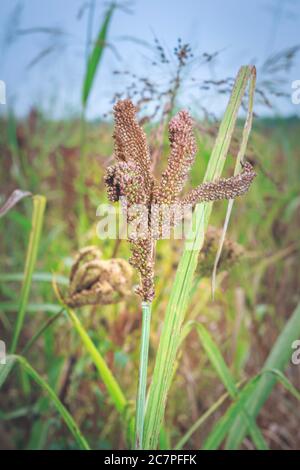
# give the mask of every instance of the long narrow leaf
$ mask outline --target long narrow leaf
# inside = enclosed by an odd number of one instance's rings
[[[94,47],[88,60],[85,77],[83,85],[82,98],[83,107],[85,107],[92,88],[93,83],[95,78],[98,67],[106,45],[108,30],[116,4],[112,3],[106,12],[104,20],[102,24],[99,32]]]
[[[251,72],[250,82],[249,87],[249,91],[248,110],[244,127],[243,132],[242,140],[237,157],[235,166],[234,175],[237,175],[240,170],[240,166],[242,161],[243,161],[247,146],[248,141],[252,127],[254,99],[256,82],[256,71],[254,67]],[[214,297],[215,288],[216,284],[216,279],[217,267],[220,259],[225,238],[234,202],[234,199],[230,199],[228,203],[224,224],[213,268],[212,277],[212,297]]]
[[[2,207],[0,207],[0,217],[2,217],[8,212],[20,201],[24,198],[29,196],[32,194],[28,191],[24,191],[17,189],[9,196],[9,197]]]
[[[57,304],[44,304],[28,303],[26,307],[26,312],[29,313],[43,312],[53,314],[51,313],[55,314],[61,310],[61,306]],[[18,303],[14,302],[0,302],[0,311],[10,312],[14,312],[18,311],[19,305]]]
[[[24,273],[0,273],[0,282],[8,282],[23,281],[24,279]],[[32,276],[32,281],[41,282],[47,282],[52,283],[53,279],[53,275],[52,273],[42,272],[35,272]],[[57,275],[56,277],[56,281],[58,284],[65,285],[67,286],[69,283],[69,279],[65,276],[61,275]]]
[[[127,417],[128,409],[128,403],[117,381],[108,366],[81,323],[74,311],[62,303],[65,310],[68,315],[81,339],[83,344],[90,356],[98,371],[100,376],[104,383],[108,391],[112,401],[115,407],[128,426],[128,439],[132,442],[134,434],[134,422],[129,415]],[[54,287],[59,298],[60,295],[54,283]]]
[[[46,199],[44,196],[37,195],[33,197],[33,205],[32,226],[29,241],[26,258],[24,273],[24,278],[20,298],[19,309],[11,346],[11,353],[15,353],[19,337],[23,324],[26,312],[27,304],[31,285],[32,277],[36,261],[43,221]]]
[[[238,398],[239,392],[237,387],[226,364],[220,351],[208,332],[203,325],[195,324],[202,344],[212,364],[223,383],[225,387],[228,391],[232,399],[236,400]],[[244,408],[243,412],[251,437],[258,450],[267,450],[268,447],[260,430],[257,426],[255,421]]]
[[[300,393],[296,388],[287,378],[280,370],[275,369],[265,370],[266,373],[270,372],[270,373],[275,375],[278,381],[285,387],[288,392],[292,395],[299,401],[300,401]]]
[[[185,445],[196,430],[198,430],[209,417],[224,403],[226,399],[230,396],[228,392],[226,392],[216,401],[213,404],[206,412],[202,414],[199,418],[189,429],[186,433],[178,442],[175,447],[175,450],[180,450]]]
[[[1,364],[0,362],[0,390],[3,385],[8,377],[15,363],[15,357],[10,355],[8,355],[5,359],[5,364]]]
[[[259,386],[260,383],[264,378],[273,377],[274,381],[280,381],[285,388],[295,397],[300,401],[300,393],[284,375],[281,371],[274,369],[264,370],[248,382],[240,394],[237,400],[229,408],[219,421],[218,421],[209,435],[203,447],[204,450],[214,450],[218,448],[232,427],[235,421],[240,414],[243,414],[248,401]]]
[[[299,303],[294,312],[277,339],[264,365],[264,370],[275,369],[282,372],[287,365],[291,357],[291,346],[294,341],[299,338],[300,332],[300,305]],[[259,383],[249,398],[246,405],[249,415],[250,413],[255,419],[271,393],[276,382],[276,375],[268,374],[260,378]],[[229,434],[228,439],[226,444],[226,448],[231,449],[238,449],[246,435],[247,429],[241,417],[238,417],[235,422]]]
[[[54,390],[50,386],[29,363],[24,357],[17,355],[9,355],[7,358],[7,362],[5,366],[0,366],[0,389],[8,375],[17,361],[22,368],[41,388],[44,391],[48,394],[51,400],[59,413],[81,449],[85,450],[89,450],[90,448],[86,440],[71,415],[59,399]]]
[[[66,311],[82,341],[86,349],[90,355],[95,365],[96,366],[105,385],[117,410],[121,413],[123,413],[127,402],[125,397],[122,392],[119,385],[113,375],[100,353],[97,349],[79,320],[74,311],[66,307]]]
[[[223,441],[233,424],[238,415],[243,412],[247,401],[255,389],[260,379],[260,376],[256,376],[245,385],[244,389],[240,392],[238,400],[231,405],[228,410],[217,423],[214,427],[212,431],[209,435],[203,446],[203,450],[216,450],[220,445]]]

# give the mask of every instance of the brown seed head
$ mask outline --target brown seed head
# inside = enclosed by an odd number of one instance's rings
[[[180,199],[179,196],[184,186],[196,152],[196,145],[192,125],[192,119],[187,111],[181,111],[170,121],[169,126],[170,153],[166,169],[162,175],[160,183],[156,183],[151,171],[151,161],[145,133],[136,120],[136,109],[130,100],[117,101],[114,110],[115,126],[114,137],[115,145],[114,154],[117,161],[115,165],[108,168],[105,180],[107,187],[109,200],[116,202],[122,197],[126,198],[127,208],[127,224],[135,219],[134,205],[141,204],[145,206],[146,213],[142,218],[142,238],[138,238],[133,234],[129,234],[129,240],[132,253],[130,263],[140,272],[141,280],[137,293],[146,301],[151,301],[154,296],[154,251],[155,241],[163,236],[164,228],[161,207],[170,207],[175,203],[179,209],[172,217],[171,226],[175,225],[183,216],[185,206],[193,206],[199,202],[221,199],[231,199],[243,194],[247,191],[255,175],[253,168],[249,163],[244,164],[242,172],[238,175],[230,178],[202,184],[188,193],[184,198]]]
[[[129,99],[118,101],[114,107],[115,129],[114,134],[115,146],[114,153],[115,157],[118,161],[133,162],[137,168],[139,174],[143,181],[141,188],[149,195],[152,187],[152,178],[150,170],[151,161],[145,133],[138,123],[136,117],[136,108]]]
[[[166,170],[163,172],[159,190],[158,202],[170,204],[174,202],[182,190],[186,181],[188,173],[194,161],[194,156],[196,152],[196,145],[193,133],[192,120],[188,112],[183,110],[178,113],[169,123],[169,138],[171,150]]]
[[[65,302],[71,307],[77,307],[90,305],[119,303],[125,297],[131,293],[132,277],[132,269],[126,261],[121,259],[116,259],[104,260],[100,259],[101,253],[97,248],[92,246],[79,251],[71,270],[68,296]]]

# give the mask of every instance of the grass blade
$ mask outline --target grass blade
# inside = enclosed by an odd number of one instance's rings
[[[63,307],[60,311],[59,311],[54,315],[47,319],[44,323],[34,334],[26,344],[22,351],[22,356],[26,355],[33,345],[42,335],[58,318],[60,318],[64,311]]]
[[[259,374],[249,381],[240,394],[238,400],[230,406],[230,407],[220,420],[216,424],[206,441],[203,448],[206,450],[214,450],[218,448],[232,427],[239,414],[243,413],[249,399],[259,385],[260,381],[273,375],[273,379],[276,381],[280,381],[285,388],[296,398],[300,401],[300,393],[284,375],[281,371],[274,369],[264,370]]]
[[[79,320],[74,311],[66,307],[66,311],[82,341],[86,349],[90,355],[95,365],[98,370],[103,381],[118,412],[123,413],[127,403],[127,401],[121,390],[119,385],[113,375],[100,353],[97,349]]]
[[[84,108],[85,108],[91,91],[98,67],[100,63],[106,43],[107,33],[108,35],[108,30],[116,5],[113,1],[109,7],[105,15],[104,20],[99,31],[94,47],[89,57],[86,69],[85,79],[84,79],[82,95],[82,103]]]
[[[239,395],[238,389],[224,360],[220,351],[203,325],[196,324],[197,331],[199,335],[202,344],[212,364],[232,399],[236,400]],[[255,421],[248,413],[245,408],[243,411],[243,415],[247,424],[251,437],[258,450],[267,450],[268,447],[260,430],[257,426]]]
[[[24,273],[0,273],[0,282],[8,282],[23,281],[24,277]],[[53,275],[52,273],[42,272],[35,272],[32,276],[32,281],[39,282],[47,282],[52,283],[53,279]],[[69,279],[65,276],[61,275],[57,275],[56,278],[56,282],[59,284],[67,286],[69,285]]]
[[[240,393],[238,400],[231,405],[227,411],[216,424],[206,440],[203,447],[203,450],[217,450],[221,443],[222,443],[233,424],[238,415],[245,409],[246,403],[252,393],[255,389],[260,378],[260,375],[256,376],[248,382]]]
[[[0,366],[0,387],[4,384],[3,379],[1,382],[1,378],[5,377],[6,378],[12,369],[13,365],[17,362],[21,365],[22,369],[47,393],[62,418],[81,449],[86,450],[90,450],[89,446],[86,440],[71,415],[59,399],[54,390],[50,386],[40,375],[29,363],[24,357],[17,355],[9,355],[7,359],[8,363],[4,366],[7,372],[1,373],[3,366]]]
[[[20,298],[19,309],[11,346],[11,353],[15,353],[19,337],[23,324],[31,285],[32,277],[36,261],[43,221],[46,199],[44,196],[37,195],[33,197],[33,205],[32,226],[29,241],[26,258],[24,273],[24,280],[22,286]]]
[[[56,304],[47,303],[45,304],[28,303],[26,307],[26,312],[29,313],[45,312],[46,313],[54,314],[58,313],[61,309],[60,305]],[[7,302],[3,301],[5,302],[0,302],[0,311],[10,312],[14,312],[18,311],[19,305],[18,303],[14,302]]]
[[[252,126],[253,116],[254,97],[255,93],[256,79],[256,72],[253,67],[251,74],[249,88],[249,92],[248,109],[245,124],[244,126],[242,140],[237,157],[235,166],[234,175],[238,174],[240,170],[240,165],[244,158]],[[212,277],[212,297],[214,297],[216,282],[217,267],[220,259],[225,238],[234,202],[234,199],[230,199],[228,203],[224,224],[213,268]]]
[[[117,381],[100,353],[96,347],[73,310],[64,305],[65,310],[73,324],[93,362],[98,370],[99,374],[105,385],[113,403],[116,409],[128,426],[128,433],[127,437],[130,442],[133,442],[134,430],[134,422],[130,416],[127,416],[129,408],[128,403]],[[55,283],[53,287],[57,290]],[[59,295],[58,291],[56,295]]]
[[[291,395],[293,395],[299,402],[300,400],[300,393],[296,388],[287,378],[280,370],[274,369],[271,369],[266,371],[266,373],[268,373],[275,374],[275,375],[280,383],[285,387],[287,391],[289,391]]]
[[[199,418],[189,429],[183,437],[179,440],[174,449],[176,450],[180,450],[185,445],[196,430],[198,430],[207,419],[224,403],[226,399],[230,396],[228,392],[226,392],[216,401],[213,404],[207,411],[202,414]]]
[[[95,78],[97,70],[101,61],[106,44],[109,26],[115,9],[118,5],[114,2],[111,2],[107,10],[91,53],[88,58],[85,73],[82,90],[82,103],[80,139],[80,158],[78,186],[79,198],[79,215],[78,234],[79,240],[87,228],[87,217],[84,204],[86,164],[85,163],[85,153],[86,131],[85,115],[88,99],[90,95]],[[88,24],[87,53],[89,49],[89,36],[91,32],[91,24]],[[91,3],[90,10],[90,15],[93,16],[94,7]]]
[[[0,389],[1,389],[12,369],[15,363],[15,357],[10,355],[9,354],[6,358],[6,362],[5,364],[1,364],[0,362]]]
[[[270,370],[275,369],[278,371],[282,372],[289,362],[291,355],[291,346],[294,341],[299,338],[300,332],[300,305],[299,303],[294,312],[277,339],[264,365],[264,370]],[[276,381],[276,376],[271,374],[262,376],[257,386],[249,398],[246,405],[249,414],[250,414],[255,418],[257,417],[262,407],[271,393]],[[247,433],[247,429],[241,417],[238,417],[235,422],[229,434],[226,446],[227,449],[238,449]]]
[[[1,208],[0,206],[0,217],[2,217],[10,210],[20,201],[24,198],[32,195],[29,191],[22,191],[18,189],[16,189],[9,197],[5,203]]]
[[[150,388],[146,415],[144,439],[144,448],[154,450],[157,446],[159,434],[164,415],[168,392],[170,387],[177,352],[180,341],[180,334],[189,300],[189,295],[197,262],[199,251],[203,244],[205,233],[213,206],[212,202],[197,205],[193,218],[196,229],[187,242],[178,267],[167,309],[156,359],[152,382]],[[209,181],[217,179],[221,176],[231,139],[236,123],[238,111],[249,79],[253,71],[253,67],[245,66],[240,69],[224,116],[220,126],[218,135],[208,165],[204,180]]]
[[[149,347],[150,327],[151,317],[151,305],[147,302],[142,302],[142,327],[141,348],[140,352],[139,373],[139,378],[137,398],[136,409],[136,420],[135,449],[142,449],[142,444],[144,424],[145,410],[146,395],[147,377],[148,355]]]

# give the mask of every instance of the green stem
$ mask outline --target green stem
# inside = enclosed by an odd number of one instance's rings
[[[33,206],[32,225],[27,252],[24,273],[24,275],[21,293],[17,319],[13,335],[10,353],[15,353],[20,333],[21,332],[25,316],[31,284],[33,272],[35,266],[43,221],[44,212],[46,203],[46,200],[44,196],[37,195],[33,197]]]
[[[139,379],[137,396],[136,407],[136,420],[135,443],[135,448],[139,450],[143,449],[143,432],[144,428],[145,408],[146,396],[147,374],[148,359],[149,343],[150,332],[151,312],[151,304],[147,302],[142,302],[142,332],[140,354]]]

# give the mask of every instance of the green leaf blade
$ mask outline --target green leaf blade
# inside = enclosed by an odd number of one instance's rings
[[[291,346],[294,340],[298,339],[300,334],[300,305],[299,303],[294,312],[286,324],[276,341],[265,363],[264,368],[266,371],[274,369],[282,372],[289,362],[291,355]],[[257,417],[260,411],[270,394],[276,382],[276,375],[268,374],[262,377],[252,395],[250,396],[246,406],[249,414],[253,416],[253,418]],[[242,417],[237,417],[229,434],[226,445],[226,449],[238,449],[246,435],[247,430],[241,418]]]

